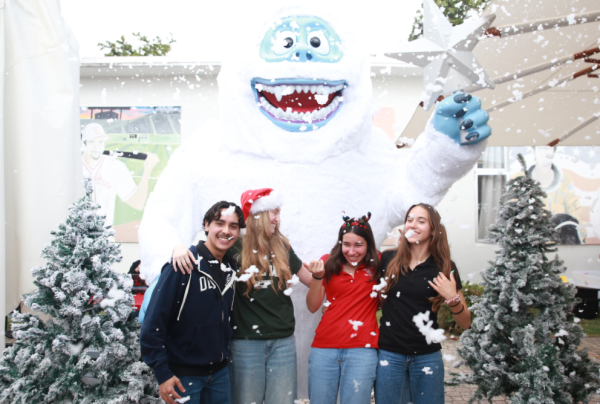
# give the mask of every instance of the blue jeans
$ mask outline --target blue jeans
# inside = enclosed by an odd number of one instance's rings
[[[375,403],[380,404],[444,404],[444,368],[441,351],[429,354],[417,355],[405,355],[379,349],[379,361],[377,367],[377,377],[375,385]],[[381,361],[387,361],[387,366],[382,366]]]
[[[187,377],[181,377],[180,381],[186,391],[183,393],[176,388],[177,393],[183,398],[190,397],[188,404],[231,404],[231,387],[229,373],[229,369],[227,367],[214,374],[209,376]]]
[[[232,383],[232,395],[234,404],[287,404],[293,404],[297,394],[297,365],[295,341],[294,335],[286,338],[269,340],[245,339],[232,339],[230,343],[230,350],[231,356],[229,365]]]
[[[339,391],[342,404],[369,404],[376,375],[377,363],[377,350],[372,348],[331,349],[318,348],[311,348],[309,359],[308,388],[310,404],[336,404]]]

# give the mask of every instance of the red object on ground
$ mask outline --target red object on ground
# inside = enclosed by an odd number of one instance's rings
[[[142,293],[138,293],[134,295],[134,305],[137,311],[139,311],[143,302],[144,298],[144,294]]]

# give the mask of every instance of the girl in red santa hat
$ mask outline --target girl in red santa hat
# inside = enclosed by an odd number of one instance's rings
[[[280,231],[280,213],[284,198],[276,191],[269,188],[245,191],[240,198],[246,225],[246,233],[228,252],[238,263],[237,281],[231,321],[234,333],[230,346],[230,369],[233,403],[293,404],[297,394],[297,365],[294,332],[295,328],[294,308],[290,296],[294,285],[301,282],[310,287],[311,274],[296,255],[287,238]],[[174,251],[173,261],[180,260],[176,255]]]

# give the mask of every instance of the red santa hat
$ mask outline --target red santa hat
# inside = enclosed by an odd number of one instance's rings
[[[278,192],[270,188],[262,188],[264,189],[248,190],[243,193],[241,197],[241,205],[245,220],[250,216],[248,215],[272,210],[279,208],[283,205],[283,198]]]

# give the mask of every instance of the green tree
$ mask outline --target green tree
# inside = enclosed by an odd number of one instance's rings
[[[171,44],[176,42],[172,37],[165,39],[166,43],[163,43],[161,38],[157,36],[153,39],[149,39],[139,33],[133,33],[133,36],[138,38],[138,40],[144,44],[136,49],[134,49],[132,45],[126,42],[125,36],[123,36],[115,42],[106,41],[105,43],[98,43],[98,47],[102,50],[107,49],[110,51],[104,55],[107,56],[166,56],[171,50]]]
[[[524,174],[508,182],[499,206],[497,222],[490,227],[490,240],[500,246],[495,260],[489,263],[483,274],[485,291],[472,307],[475,317],[471,327],[463,333],[460,339],[463,346],[457,351],[473,373],[457,375],[449,384],[469,383],[478,386],[471,401],[486,399],[491,402],[494,397],[505,395],[512,404],[558,404],[587,403],[598,387],[598,364],[591,361],[586,350],[578,349],[583,332],[573,311],[576,304],[575,287],[562,281],[560,276],[566,269],[558,256],[551,258],[547,255],[557,251],[558,234],[550,220],[551,214],[544,207],[545,194],[537,181],[528,178],[524,158],[518,155]]]
[[[115,231],[105,229],[104,217],[97,214],[98,205],[91,200],[92,182],[86,179],[86,195],[69,208],[69,216],[52,234],[55,238],[41,251],[46,264],[31,270],[37,290],[24,296],[24,302],[34,310],[49,315],[50,319],[44,323],[35,313],[14,313],[12,327],[16,341],[14,346],[6,349],[0,360],[0,404],[50,403],[93,404],[118,404],[159,403],[158,386],[151,369],[140,360],[139,326],[135,320],[129,321],[133,300],[131,293],[132,279],[111,269],[121,258],[118,244],[111,243],[109,238]]]
[[[454,26],[462,24],[464,20],[474,15],[480,15],[491,0],[464,0],[460,1],[452,0],[434,0],[444,14],[448,19],[450,23]],[[423,15],[421,10],[418,10],[414,21],[412,30],[408,41],[412,41],[419,38],[423,35]]]

